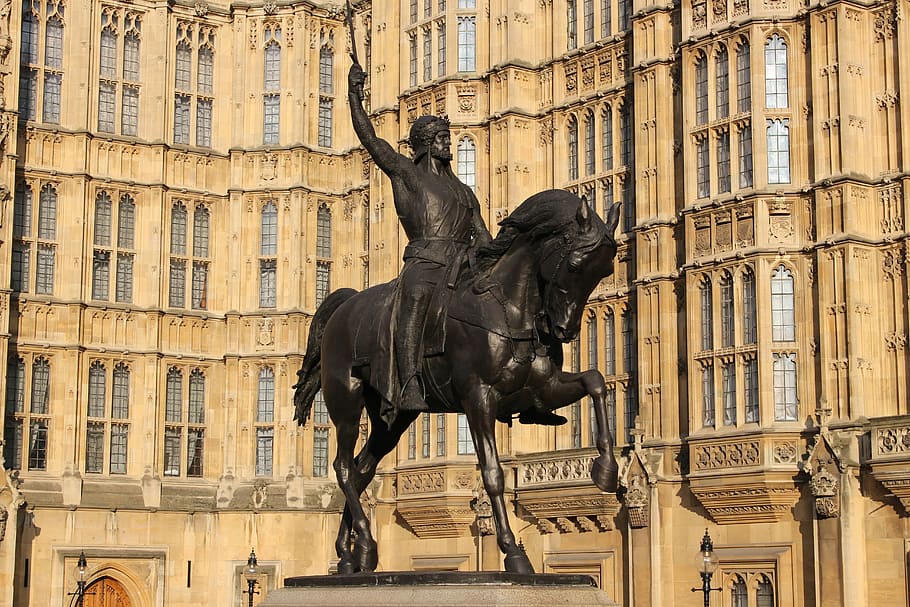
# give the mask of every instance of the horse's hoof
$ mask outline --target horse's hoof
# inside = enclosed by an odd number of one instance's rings
[[[353,561],[350,556],[346,556],[339,560],[337,567],[338,574],[346,575],[355,573],[355,565]]]
[[[535,572],[523,548],[517,548],[512,552],[507,554],[504,560],[504,566],[506,571],[511,573],[526,574],[534,574]]]
[[[594,460],[591,471],[591,476],[594,483],[600,490],[610,493],[615,492],[617,488],[618,470],[618,466],[614,458],[604,455],[600,455]]]
[[[356,540],[354,547],[354,558],[357,564],[358,571],[365,572],[373,572],[377,568],[378,562],[378,553],[376,541],[371,540],[361,542]]]

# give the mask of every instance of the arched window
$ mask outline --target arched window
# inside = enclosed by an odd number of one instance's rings
[[[745,423],[757,423],[760,421],[759,406],[758,383],[758,368],[757,359],[751,358],[744,362],[744,376],[745,392],[744,396],[745,406]]]
[[[128,195],[123,195],[120,200],[118,210],[118,247],[122,248],[131,249],[135,248],[134,232],[135,230],[135,203],[132,197]]]
[[[329,450],[328,446],[329,436],[329,417],[322,391],[318,391],[314,399],[313,420],[314,430],[313,463],[313,476],[318,477],[325,477],[328,473],[328,460]]]
[[[742,275],[742,308],[743,344],[754,344],[757,340],[756,294],[755,287],[755,277],[751,269],[747,269]]]
[[[56,188],[51,184],[47,184],[42,187],[39,199],[38,226],[38,239],[51,240],[56,239],[57,207],[57,201],[58,197]]]
[[[768,184],[783,184],[790,183],[789,123],[789,119],[768,119],[767,124],[768,174]]]
[[[274,202],[269,201],[263,206],[261,214],[261,237],[260,256],[275,256],[277,253],[277,207]]]
[[[589,113],[585,116],[584,123],[584,129],[585,175],[593,175],[595,171],[595,127],[593,114]]]
[[[613,166],[613,115],[611,105],[607,104],[602,113],[602,160],[603,170],[611,170]]]
[[[474,143],[469,137],[464,137],[458,142],[457,155],[457,174],[459,179],[473,190],[476,190],[476,148]]]
[[[707,71],[707,58],[702,52],[695,61],[695,121],[696,125],[701,125],[707,123],[708,119],[708,102]]]
[[[705,279],[699,286],[701,321],[701,350],[713,350],[713,291],[711,283],[709,279]]]
[[[775,421],[797,421],[797,395],[796,374],[797,370],[796,363],[796,354],[773,354],[773,384]]]
[[[476,16],[459,16],[457,21],[458,49],[458,72],[473,72],[476,68]]]
[[[182,255],[186,255],[187,235],[187,209],[183,204],[179,202],[173,205],[171,215],[171,241],[170,250],[171,254]]]
[[[774,589],[773,584],[769,578],[763,574],[760,577],[757,587],[756,598],[756,607],[774,607],[775,603],[774,598]]]
[[[713,427],[715,424],[715,388],[714,367],[713,362],[705,362],[702,371],[702,391],[703,413],[702,423],[704,427]]]
[[[191,477],[199,477],[203,476],[204,452],[204,438],[205,430],[203,426],[205,419],[205,377],[201,370],[195,369],[190,373],[187,437],[187,467],[186,476]]]
[[[214,93],[214,65],[213,34],[209,34],[208,39],[198,48],[197,85],[196,145],[202,147],[210,147],[212,135],[213,101],[211,97]]]
[[[737,87],[737,111],[742,113],[751,111],[751,65],[750,46],[748,40],[743,40],[737,49],[736,53]]]
[[[129,415],[130,385],[130,371],[129,367],[122,363],[115,366],[113,373],[113,383],[112,406],[111,417],[117,419],[127,419]]]
[[[23,8],[21,28],[20,62],[22,66],[20,71],[19,112],[20,118],[33,121],[36,117],[37,106],[39,53],[39,30],[40,26],[38,16],[31,8],[32,4],[24,4]]]
[[[264,55],[264,89],[265,93],[263,97],[263,144],[278,144],[280,127],[280,96],[281,74],[281,48],[280,44],[281,34],[280,28],[272,26],[265,29],[264,36],[265,40]]]
[[[168,372],[166,382],[166,395],[165,420],[169,422],[181,422],[183,417],[182,410],[182,394],[183,376],[181,371],[176,368],[171,368]]]
[[[746,585],[742,577],[738,574],[734,574],[731,585],[731,607],[748,607],[748,594]]]
[[[794,285],[793,276],[790,270],[781,264],[773,273],[771,279],[772,341],[795,341],[794,293]]]
[[[788,108],[788,69],[787,46],[784,40],[778,34],[774,34],[766,41],[765,50],[765,74],[766,96],[766,107],[770,109],[775,108]]]
[[[697,198],[707,198],[710,194],[710,163],[708,142],[708,138],[703,133],[696,139],[696,176]]]
[[[598,365],[598,350],[597,346],[598,338],[598,332],[597,317],[590,317],[587,322],[587,361],[586,366],[590,369],[597,369]]]
[[[720,285],[721,320],[722,336],[722,347],[730,347],[734,345],[735,334],[734,323],[734,310],[733,279],[730,274],[724,274],[721,278]]]
[[[59,71],[63,66],[63,49],[64,25],[61,16],[64,8],[60,3],[56,9],[58,13],[48,18],[46,23],[45,40],[45,60],[44,91],[42,117],[43,122],[59,124],[60,120],[62,75]],[[54,6],[54,2],[49,2],[48,7]]]
[[[205,206],[200,206],[195,209],[194,214],[193,247],[193,255],[197,257],[209,257],[209,211]]]
[[[317,211],[316,256],[320,258],[331,258],[332,240],[332,220],[331,213],[328,208],[321,205]]]
[[[100,246],[110,246],[111,242],[112,202],[109,194],[101,190],[96,196],[94,222],[94,244]]]
[[[258,379],[258,387],[256,425],[256,476],[271,476],[273,469],[273,452],[274,428],[272,424],[274,420],[274,404],[275,390],[274,371],[269,367],[263,367],[260,371]]]
[[[716,118],[726,118],[729,114],[729,65],[728,52],[726,47],[722,45],[718,51],[715,60],[716,103]]]
[[[104,364],[99,361],[94,361],[89,370],[88,400],[87,415],[90,417],[105,417],[106,388],[106,370]]]
[[[570,181],[577,180],[579,175],[578,170],[578,123],[574,116],[569,119],[567,127],[568,166],[568,177]]]
[[[333,94],[333,64],[334,60],[333,51],[329,45],[325,44],[320,48],[319,63],[319,93]]]
[[[613,310],[608,310],[604,316],[604,356],[605,360],[604,371],[605,375],[616,375],[615,339],[615,320]]]
[[[736,373],[734,363],[730,362],[723,364],[721,368],[723,397],[723,423],[728,426],[732,425],[736,425]]]
[[[457,416],[457,453],[460,455],[467,455],[474,454],[475,450],[467,420],[466,415],[460,412]]]

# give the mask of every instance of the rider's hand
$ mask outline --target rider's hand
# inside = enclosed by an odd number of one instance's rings
[[[353,63],[349,71],[348,80],[349,92],[354,92],[359,100],[363,100],[363,89],[366,78],[366,74],[358,63]]]

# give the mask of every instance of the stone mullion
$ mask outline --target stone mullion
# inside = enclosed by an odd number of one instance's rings
[[[845,417],[858,418],[867,414],[865,397],[867,392],[871,395],[876,393],[879,387],[873,384],[871,377],[873,369],[874,352],[870,350],[875,339],[863,339],[859,336],[874,336],[880,333],[876,320],[871,317],[872,302],[869,298],[870,290],[863,277],[874,275],[869,263],[872,251],[866,247],[851,246],[846,249],[843,264],[844,296],[846,307],[843,329],[843,341],[846,353],[847,366],[847,410],[840,413]],[[879,413],[869,409],[868,414]]]

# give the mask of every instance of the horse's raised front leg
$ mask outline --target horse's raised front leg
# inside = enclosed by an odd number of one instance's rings
[[[498,400],[496,392],[488,386],[478,386],[462,404],[470,427],[485,489],[490,498],[496,527],[499,548],[505,555],[504,563],[506,571],[516,573],[533,574],[534,570],[522,546],[517,544],[509,523],[504,498],[504,475],[501,467],[495,438],[496,407]]]
[[[568,373],[557,369],[551,364],[546,364],[547,369],[540,369],[540,375],[546,378],[544,382],[538,389],[538,395],[547,409],[554,409],[567,405],[578,400],[586,395],[591,397],[594,409],[597,426],[595,445],[599,453],[593,464],[591,474],[593,481],[598,488],[606,492],[614,492],[617,488],[618,467],[613,451],[613,440],[608,426],[605,397],[606,388],[602,374],[596,370],[590,370],[579,373]]]

